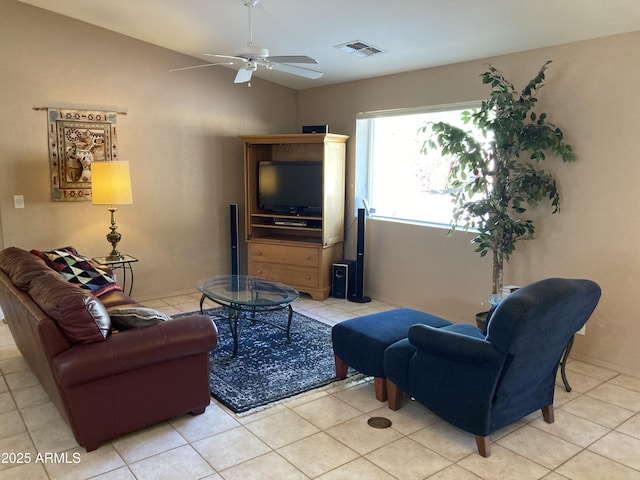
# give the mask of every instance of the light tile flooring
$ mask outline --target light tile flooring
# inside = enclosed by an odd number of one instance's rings
[[[16,349],[6,325],[0,326],[0,479],[55,479],[154,480],[173,479],[260,480],[315,479],[418,480],[524,479],[571,480],[640,479],[640,379],[573,360],[567,366],[573,392],[567,393],[558,381],[555,400],[556,422],[548,426],[537,413],[493,435],[492,454],[488,460],[477,455],[473,436],[453,428],[416,403],[409,401],[396,413],[375,400],[370,379],[345,385],[338,383],[253,414],[238,417],[213,401],[203,415],[180,417],[115,440],[88,454],[79,446]],[[294,310],[330,323],[392,307],[378,302],[358,304],[332,299],[319,303],[303,297],[294,304]],[[169,314],[197,310],[199,297],[196,293],[144,302]],[[384,416],[393,421],[391,429],[373,429],[366,423],[371,416]],[[30,463],[15,463],[16,458],[25,460],[28,454]]]

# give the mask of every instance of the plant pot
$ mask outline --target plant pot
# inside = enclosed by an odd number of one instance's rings
[[[487,331],[487,327],[489,312],[487,311],[483,311],[485,312],[480,312],[476,314],[476,319],[477,327],[482,331],[483,335],[486,335]]]

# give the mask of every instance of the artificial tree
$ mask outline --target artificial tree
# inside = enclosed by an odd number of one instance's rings
[[[514,85],[505,79],[501,71],[490,65],[481,76],[483,84],[491,84],[491,96],[482,102],[478,110],[463,112],[462,119],[465,125],[473,123],[476,133],[442,122],[429,123],[419,130],[428,137],[422,145],[422,153],[427,154],[430,148],[440,149],[441,153],[453,157],[447,180],[453,196],[454,209],[450,235],[457,227],[478,231],[472,242],[481,256],[493,251],[493,294],[502,291],[504,262],[509,260],[518,240],[534,238],[535,226],[532,220],[524,215],[529,207],[538,205],[541,201],[549,200],[553,214],[560,210],[560,198],[555,180],[551,174],[538,167],[549,153],[567,163],[575,160],[572,147],[564,141],[563,132],[556,126],[548,122],[546,113],[537,114],[533,110],[537,102],[536,96],[544,83],[546,70],[551,61],[547,61],[521,92],[516,91]]]

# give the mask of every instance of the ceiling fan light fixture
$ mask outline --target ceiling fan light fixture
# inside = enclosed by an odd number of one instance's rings
[[[347,43],[336,45],[335,48],[346,53],[351,54],[360,58],[364,58],[369,57],[373,55],[379,54],[385,52],[383,50],[361,41],[355,40]]]
[[[249,43],[243,47],[242,51],[234,55],[238,57],[249,58],[264,58],[269,57],[269,50]]]
[[[246,83],[251,81],[253,70],[249,68],[244,68],[244,67],[240,69],[239,69],[234,80],[234,83],[238,84],[239,83]]]

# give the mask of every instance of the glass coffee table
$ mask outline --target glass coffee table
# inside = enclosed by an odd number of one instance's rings
[[[222,275],[201,279],[196,283],[196,287],[202,294],[200,301],[200,311],[203,312],[203,301],[208,299],[228,309],[228,320],[233,339],[233,357],[237,356],[239,335],[244,325],[245,321],[265,323],[285,331],[287,336],[287,341],[290,341],[290,331],[293,311],[290,304],[300,296],[296,290],[284,284],[256,277],[241,275]],[[288,319],[285,327],[256,318],[255,314],[261,312],[288,309]]]

